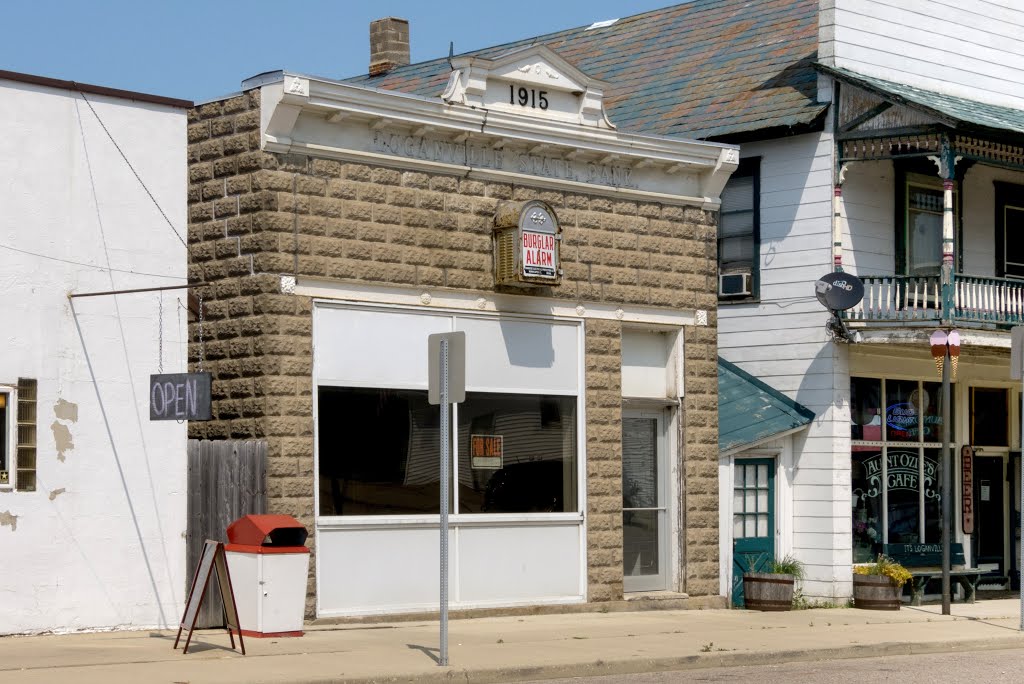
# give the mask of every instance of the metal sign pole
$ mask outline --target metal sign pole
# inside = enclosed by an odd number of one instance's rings
[[[437,663],[441,666],[448,666],[448,618],[449,508],[450,504],[449,485],[452,463],[450,433],[450,417],[451,405],[465,401],[466,392],[465,388],[466,346],[464,331],[445,332],[428,335],[428,404],[440,406],[440,610],[440,656]]]
[[[449,421],[450,405],[449,398],[448,339],[442,339],[440,345],[440,452],[441,456],[440,469],[440,649],[439,666],[448,666],[448,546],[449,522],[448,518],[449,498],[449,464],[450,460]]]
[[[942,422],[941,437],[943,446],[941,457],[941,503],[942,571],[941,577],[942,597],[942,615],[951,615],[950,602],[951,598],[950,583],[950,547],[952,532],[952,476],[950,409],[951,397],[950,374],[951,364],[948,343],[945,347],[942,375],[942,403],[941,412]]]

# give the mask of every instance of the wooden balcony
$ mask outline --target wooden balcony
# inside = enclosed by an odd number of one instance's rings
[[[937,326],[943,318],[941,285],[939,276],[868,276],[861,278],[865,287],[865,295],[860,304],[844,313],[845,320],[856,323],[910,326]],[[953,322],[958,326],[985,328],[1006,328],[1024,323],[1024,281],[957,274],[954,279],[954,303]]]

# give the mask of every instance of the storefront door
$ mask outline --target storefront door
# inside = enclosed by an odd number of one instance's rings
[[[623,535],[624,591],[663,591],[668,588],[668,569],[667,504],[665,419],[662,412],[624,411],[622,421]]]
[[[981,456],[976,454],[974,458],[975,516],[974,549],[976,566],[986,569],[993,575],[1005,576],[1004,552],[1007,536],[1004,524],[1004,461],[1002,457]]]
[[[738,607],[743,605],[743,572],[762,572],[774,557],[774,478],[775,464],[774,459],[745,459],[736,461],[734,469],[733,498],[733,562],[732,595],[733,604]]]

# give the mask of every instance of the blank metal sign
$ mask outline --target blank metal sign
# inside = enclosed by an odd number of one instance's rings
[[[440,357],[442,340],[448,340],[448,403],[462,403],[465,399],[465,332],[460,331],[453,332],[432,334],[428,336],[428,400],[430,404],[436,405],[441,403],[441,362]]]

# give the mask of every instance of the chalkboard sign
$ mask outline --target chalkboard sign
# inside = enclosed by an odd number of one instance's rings
[[[182,652],[186,654],[192,636],[200,606],[208,588],[211,572],[216,569],[218,583],[223,601],[225,624],[230,636],[232,649],[234,649],[234,631],[238,632],[241,653],[245,656],[245,648],[229,573],[223,543],[207,539],[193,579],[182,618],[173,648],[177,648],[182,631],[188,629],[188,635]]]
[[[155,374],[150,376],[150,388],[149,392],[150,420],[208,420],[212,419],[211,406],[211,374],[205,373]]]

